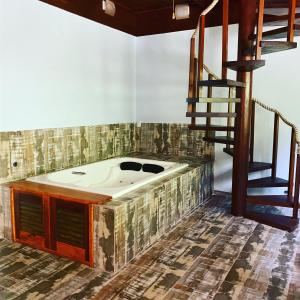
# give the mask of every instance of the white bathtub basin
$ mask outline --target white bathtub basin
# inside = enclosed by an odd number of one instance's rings
[[[128,157],[124,157],[120,158],[115,158],[82,166],[43,175],[27,178],[26,180],[33,182],[44,184],[57,186],[106,195],[109,195],[115,198],[134,190],[146,184],[162,178],[163,177],[187,167],[189,164],[184,164],[171,162],[143,159]],[[141,171],[121,170],[120,168],[120,164],[127,161],[143,164],[155,164],[163,167],[164,171],[158,174],[155,174]]]

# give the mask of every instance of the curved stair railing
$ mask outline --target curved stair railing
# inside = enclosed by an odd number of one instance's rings
[[[218,4],[219,0],[213,0],[209,6],[201,13],[198,20],[197,27],[193,33],[190,42],[190,57],[189,78],[189,82],[188,99],[194,99],[202,94],[202,88],[198,88],[197,81],[198,81],[203,79],[204,61],[204,47],[205,31],[205,27],[206,17],[208,13],[212,11],[214,7]],[[194,102],[188,104],[188,113],[196,113],[196,103]],[[196,118],[194,115],[191,119],[192,126],[196,124]],[[198,52],[196,46],[196,41],[198,37]]]
[[[262,108],[274,114],[273,150],[272,163],[270,164],[271,176],[268,180],[272,180],[274,187],[288,187],[287,195],[267,195],[247,196],[247,203],[262,205],[268,205],[292,208],[293,210],[293,214],[291,218],[292,223],[296,225],[298,220],[299,198],[300,176],[300,146],[299,131],[297,127],[284,116],[281,112],[274,108],[265,104],[257,99],[252,99],[252,108],[253,112],[252,117],[252,128],[250,148],[250,163],[253,158],[254,142],[254,135],[255,111],[257,105]],[[291,128],[290,156],[288,180],[283,180],[277,177],[278,149],[278,140],[279,136],[280,120],[285,124]],[[248,213],[247,217],[258,219],[258,220],[264,216]],[[273,225],[275,220],[279,216],[270,216],[269,221],[269,225]],[[258,183],[260,180],[249,181],[251,187],[251,183]],[[286,229],[283,223],[282,225],[282,229]]]
[[[255,33],[249,35],[249,48],[242,50],[247,59],[235,61],[228,61],[228,35],[229,13],[229,0],[213,0],[209,6],[199,16],[197,27],[193,33],[190,42],[190,54],[189,85],[187,102],[188,104],[186,116],[191,118],[190,130],[200,130],[205,131],[204,141],[215,143],[225,144],[223,151],[231,156],[235,156],[234,146],[241,151],[241,146],[234,136],[239,131],[240,121],[246,116],[241,116],[242,99],[236,97],[237,91],[239,96],[245,87],[252,87],[252,79],[247,83],[227,79],[227,69],[243,73],[253,71],[265,65],[265,60],[260,59],[262,55],[296,48],[298,44],[294,42],[294,36],[300,35],[300,25],[296,24],[295,20],[300,18],[300,14],[296,14],[296,0],[289,0],[289,9],[288,14],[279,16],[265,14],[265,0],[257,1],[256,28]],[[245,192],[246,198],[241,199],[245,205],[244,216],[275,227],[287,230],[294,230],[298,223],[299,192],[300,174],[300,147],[297,128],[278,111],[255,99],[252,101],[250,138],[249,143],[249,164],[245,172],[252,173],[268,170],[272,171],[271,176],[248,181],[246,189],[256,188],[287,187],[288,191],[287,195],[264,195],[250,196]],[[212,72],[204,63],[205,41],[205,28],[207,15],[212,12],[216,5],[222,2],[223,17],[222,38],[222,55],[221,78]],[[274,113],[274,127],[272,163],[254,161],[254,140],[255,110],[256,104]],[[289,173],[289,180],[284,180],[276,177],[277,167],[279,119],[292,128]],[[247,207],[248,203],[259,205],[265,205],[286,207],[293,208],[293,217],[263,214],[259,215],[249,213]],[[217,98],[213,96],[213,87],[228,88],[228,98]],[[287,26],[273,30],[263,31],[264,24],[270,24],[274,22],[287,22]],[[227,112],[213,112],[211,106],[215,104],[223,103],[228,105]],[[227,125],[215,125],[211,123],[216,118],[227,118]],[[206,104],[206,112],[200,112],[196,111],[198,103]],[[196,124],[196,118],[206,118],[205,124]],[[218,136],[215,132],[226,132],[225,136]],[[279,38],[286,38],[286,41],[275,41]],[[204,72],[207,73],[208,79],[204,80]],[[208,88],[205,96],[203,87]]]

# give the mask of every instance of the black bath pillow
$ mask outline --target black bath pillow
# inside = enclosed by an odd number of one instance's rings
[[[155,173],[156,174],[160,173],[164,171],[164,167],[163,167],[159,165],[151,164],[143,164],[143,172]]]
[[[142,168],[142,164],[136,162],[132,162],[128,161],[129,162],[122,162],[120,165],[121,170],[125,170],[140,171]]]

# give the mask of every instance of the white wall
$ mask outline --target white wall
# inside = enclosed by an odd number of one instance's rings
[[[192,31],[188,31],[137,38],[137,120],[144,122],[190,122],[185,116],[186,108],[185,98],[187,97],[189,53],[189,44]],[[300,111],[300,93],[298,89],[300,82],[299,72],[300,68],[300,50],[291,50],[291,51],[265,56],[267,66],[255,72],[254,89],[254,96],[279,109],[292,121],[300,127],[300,121],[299,117]],[[273,119],[265,113],[258,111],[257,116],[255,159],[259,161],[269,161],[272,148],[272,141]],[[217,74],[221,74],[221,28],[212,28],[206,30],[206,40],[205,63]],[[231,187],[232,158],[222,152],[223,145],[216,145],[216,152],[215,175],[216,180],[215,189],[229,191]],[[285,143],[290,140],[287,131],[281,130],[280,142],[279,165],[279,175],[286,179],[287,173],[289,145]],[[230,26],[229,60],[236,60],[237,46],[237,26]],[[221,90],[216,92],[214,96],[226,96]],[[229,77],[235,80],[235,72],[229,72]],[[225,108],[218,107],[217,110]],[[264,174],[255,174],[259,176]]]
[[[36,0],[0,0],[0,131],[41,128],[87,125],[122,122],[130,122],[135,120],[135,38],[129,35],[80,17]]]

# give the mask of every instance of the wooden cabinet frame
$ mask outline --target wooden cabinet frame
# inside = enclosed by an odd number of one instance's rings
[[[92,194],[73,190],[59,188],[55,189],[51,186],[29,183],[25,181],[18,182],[10,186],[11,190],[11,200],[12,230],[13,240],[53,254],[66,257],[93,267],[94,263],[94,243],[93,239],[94,235],[93,220],[93,204],[102,204],[110,200],[110,196]],[[23,201],[23,206],[26,213],[26,202],[30,207],[30,196],[32,196],[32,201],[37,203],[40,198],[42,209],[43,231],[43,235],[36,235],[22,230],[20,223],[21,213],[20,201]],[[58,235],[58,221],[64,218],[58,219],[57,214],[58,209],[67,213],[76,213],[82,217],[79,221],[78,230],[83,233],[82,238],[79,234],[72,240],[72,232],[65,229],[64,234],[71,236],[70,242],[60,241]],[[80,246],[76,245],[72,242],[76,237]],[[34,224],[41,224],[37,221],[33,221]],[[71,225],[66,223],[65,227]],[[78,198],[73,197],[77,194]],[[21,198],[25,198],[25,202]],[[74,216],[69,217],[74,219]]]

